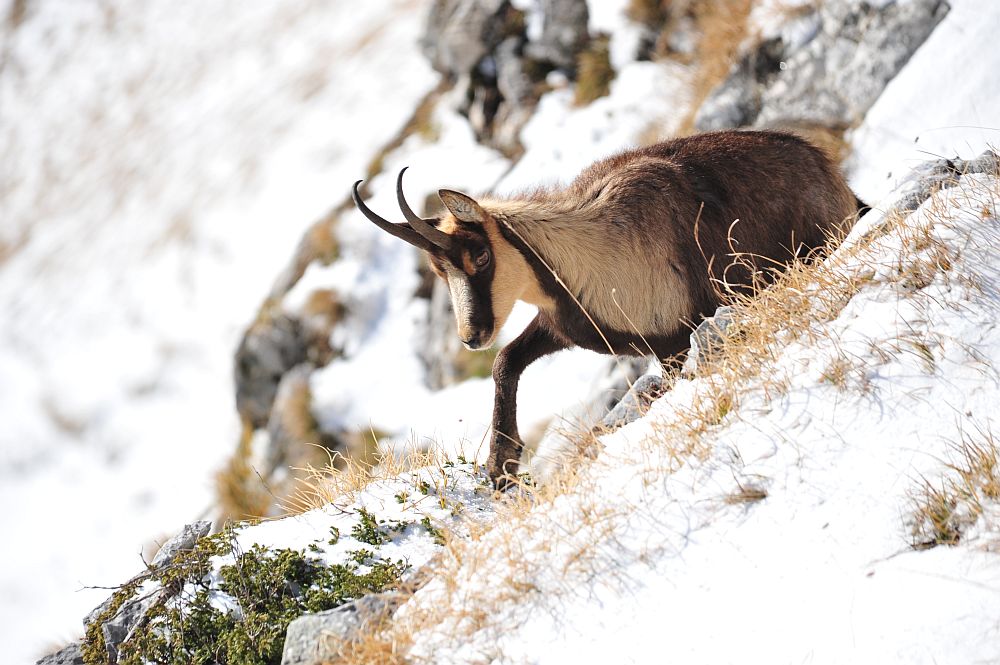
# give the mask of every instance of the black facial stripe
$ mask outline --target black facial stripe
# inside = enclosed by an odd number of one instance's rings
[[[469,282],[473,298],[473,308],[469,323],[477,330],[486,330],[492,332],[495,323],[492,298],[493,268],[492,263],[486,269],[469,278]]]
[[[464,258],[466,254],[473,264],[477,255],[485,248],[492,250],[491,244],[485,231],[480,225],[470,224],[461,224],[459,228],[451,235],[454,240],[452,250],[444,256],[457,269],[465,273]],[[492,271],[483,270],[480,272],[489,272],[492,276]]]
[[[475,258],[485,247],[492,252],[492,247],[488,237],[481,225],[462,223],[451,235],[454,240],[451,252],[437,254],[436,258],[440,263],[447,261],[453,269],[467,277],[470,294],[470,309],[467,313],[468,323],[476,333],[490,334],[494,332],[495,319],[492,298],[492,286],[495,273],[495,262],[491,261],[483,268],[474,269],[473,274],[466,272],[466,257],[471,266],[475,266]]]

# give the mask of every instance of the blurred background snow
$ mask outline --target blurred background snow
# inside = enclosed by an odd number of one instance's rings
[[[0,63],[0,478],[2,565],[0,569],[0,631],[9,662],[26,661],[49,645],[81,633],[80,618],[108,594],[84,586],[113,586],[142,568],[141,551],[194,518],[208,513],[214,500],[213,476],[234,446],[240,431],[233,402],[232,356],[242,332],[307,226],[343,197],[376,148],[401,128],[418,100],[438,82],[416,45],[429,3],[411,0],[243,2],[16,0],[0,3],[3,24]]]

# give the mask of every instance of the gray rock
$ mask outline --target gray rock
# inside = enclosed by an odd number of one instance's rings
[[[725,306],[718,308],[713,316],[703,320],[690,335],[690,349],[683,368],[685,374],[692,374],[696,372],[699,366],[709,360],[727,339],[727,330],[733,322],[733,312],[731,307]]]
[[[986,150],[976,158],[967,161],[959,160],[952,160],[953,164],[959,161],[961,168],[960,173],[980,173],[990,175],[996,175],[1000,174],[1000,155],[990,150]]]
[[[653,401],[663,395],[666,389],[666,381],[659,375],[646,374],[635,381],[631,388],[611,411],[604,418],[599,425],[600,431],[609,431],[619,428],[640,418],[644,415]]]
[[[109,663],[118,663],[118,647],[131,636],[133,632],[143,619],[150,608],[158,601],[165,591],[160,589],[159,591],[134,598],[124,603],[111,619],[107,620],[101,626]]]
[[[420,345],[418,352],[425,365],[427,373],[427,385],[434,391],[454,384],[458,377],[454,360],[461,348],[461,343],[455,331],[455,324],[450,297],[447,285],[443,280],[435,279],[432,287],[427,325],[424,343]]]
[[[384,592],[367,596],[325,612],[303,615],[292,621],[287,629],[281,665],[319,665],[337,661],[340,655],[338,645],[355,640],[360,631],[372,622],[380,622],[389,618],[403,602],[403,594],[396,592]]]
[[[515,37],[510,37],[497,46],[494,57],[496,69],[497,88],[507,103],[518,105],[533,103],[534,92],[531,80],[525,73],[521,53],[522,44],[521,40]]]
[[[549,423],[528,461],[528,469],[535,480],[544,483],[562,470],[574,467],[581,457],[595,457],[600,450],[595,437],[625,423],[624,419],[608,416],[627,396],[650,366],[650,358],[620,358],[608,359],[605,374],[596,381],[589,395],[581,401],[579,405]],[[593,436],[580,436],[582,427],[584,433],[588,428]]]
[[[502,100],[494,113],[490,129],[492,144],[504,152],[511,154],[518,152],[520,130],[529,119],[533,113],[537,98],[536,88],[534,83],[525,71],[522,53],[523,41],[516,37],[510,37],[502,42],[496,49],[493,57],[496,68],[496,82],[497,90]]]
[[[853,0],[849,2],[824,2],[818,11],[820,29],[802,44],[785,44],[780,38],[764,42],[741,59],[724,83],[711,94],[697,114],[695,124],[699,131],[741,126],[817,126],[848,128],[864,115],[885,87],[948,12],[950,6],[942,0],[912,0],[881,3]]]
[[[330,432],[322,431],[312,411],[312,395],[309,378],[316,367],[311,363],[303,363],[286,372],[279,383],[267,426],[268,441],[264,456],[266,461],[265,474],[269,478],[282,466],[301,468],[317,462],[316,457],[323,456],[316,444],[330,451],[344,448],[338,436]],[[271,491],[277,491],[278,487],[272,487]]]
[[[665,37],[665,45],[670,52],[683,56],[690,57],[694,57],[696,53],[698,42],[698,31],[694,20],[691,16],[683,15],[677,18],[675,22],[676,26]]]
[[[978,173],[992,175],[1000,174],[1000,155],[988,149],[972,160],[963,160],[959,158],[933,160],[924,162],[913,169],[900,186],[902,193],[899,199],[893,203],[889,210],[903,213],[917,209],[922,203],[936,192],[954,186],[961,175]],[[886,214],[887,219],[892,215]]]
[[[801,122],[830,126],[849,126],[864,116],[886,86],[949,11],[950,7],[941,0],[909,0],[905,2],[892,2],[879,9],[868,3],[823,3],[821,11],[823,29],[817,37],[789,58],[784,69],[762,96],[762,111],[756,122],[759,127]]]
[[[234,377],[236,389],[236,399],[237,409],[241,416],[255,428],[264,427],[268,421],[280,379],[290,369],[308,359],[308,340],[300,320],[281,313],[270,316],[262,317],[246,331],[235,355]]]
[[[589,38],[587,30],[589,15],[586,0],[539,0],[528,20],[506,0],[436,0],[432,6],[421,42],[422,49],[434,68],[456,83],[453,98],[457,110],[467,116],[472,127],[481,141],[509,155],[520,154],[519,132],[529,118],[537,102],[540,89],[537,85],[549,70],[558,68],[571,72],[575,70],[577,54],[587,45]],[[525,23],[539,20],[540,28],[529,36]]]
[[[449,76],[456,77],[471,72],[487,54],[491,53],[502,39],[492,25],[506,4],[508,0],[435,0],[429,13],[424,34],[420,41],[421,48],[436,70]]]
[[[47,655],[37,661],[35,665],[83,665],[84,662],[80,643],[73,643],[54,653]]]
[[[179,533],[167,541],[157,552],[150,565],[156,569],[161,569],[172,561],[180,551],[191,551],[199,539],[207,535],[211,529],[211,521],[202,520],[185,525]]]
[[[116,663],[118,656],[118,646],[128,639],[151,607],[158,602],[166,591],[161,589],[150,593],[135,596],[122,604],[114,615],[101,624],[101,629],[105,642],[109,663]],[[162,568],[170,564],[180,552],[192,549],[199,538],[207,535],[211,527],[211,523],[207,521],[198,521],[184,526],[180,532],[165,543],[157,553],[150,565],[151,568]],[[90,612],[84,620],[84,625],[88,626],[105,614],[114,602],[114,594]],[[127,584],[146,579],[150,576],[147,571],[131,579]]]
[[[525,55],[535,60],[550,63],[556,67],[570,71],[575,71],[577,54],[586,47],[589,38],[588,31],[589,14],[587,4],[584,0],[540,0],[542,19],[542,33],[536,38],[530,39],[525,48]]]
[[[786,53],[785,44],[779,37],[762,42],[759,46],[743,56],[737,63],[725,82],[716,89],[703,103],[699,109],[695,121],[696,127],[703,132],[751,125],[761,112],[761,96],[766,86],[780,71],[780,64]]]

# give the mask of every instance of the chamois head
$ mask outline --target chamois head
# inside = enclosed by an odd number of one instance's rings
[[[475,350],[490,347],[521,293],[513,268],[525,263],[520,256],[502,237],[495,219],[472,198],[456,191],[442,189],[437,193],[448,212],[439,219],[423,219],[414,213],[405,200],[402,187],[404,167],[397,178],[397,202],[407,223],[392,223],[380,217],[366,206],[358,193],[359,180],[353,186],[353,199],[357,207],[368,219],[387,232],[425,251],[433,271],[447,282],[455,314],[459,338],[467,348]]]

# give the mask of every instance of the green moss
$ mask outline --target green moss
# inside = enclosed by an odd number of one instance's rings
[[[231,531],[200,541],[193,551],[181,554],[168,568],[148,571],[147,578],[158,580],[166,591],[147,613],[133,638],[120,646],[119,662],[125,665],[160,663],[172,665],[209,663],[263,665],[280,663],[287,625],[302,613],[329,610],[361,596],[396,587],[406,567],[403,562],[389,562],[366,550],[364,573],[358,560],[332,566],[296,550],[284,549],[270,551],[258,545],[246,552],[239,552]],[[116,593],[117,602],[89,629],[84,648],[86,663],[103,663],[107,660],[100,632],[101,621],[111,617],[135,592],[137,581]],[[211,586],[212,557],[225,553],[233,554],[234,563],[219,568],[217,589]]]
[[[389,536],[380,529],[377,521],[374,515],[361,507],[358,512],[360,518],[358,523],[353,527],[351,535],[358,541],[377,547],[389,541]]]
[[[434,542],[439,545],[445,545],[446,542],[444,534],[441,529],[433,526],[429,517],[425,516],[420,523],[427,531],[429,535],[433,538]]]
[[[86,627],[85,636],[81,651],[84,663],[96,665],[106,663],[108,659],[105,641],[102,630],[102,625],[107,621],[113,618],[125,603],[125,602],[133,597],[139,585],[139,580],[134,580],[119,588],[112,596],[112,601],[105,611]]]
[[[127,601],[131,600],[142,583],[151,579],[157,580],[166,591],[168,596],[176,595],[188,580],[201,579],[210,571],[209,558],[227,552],[227,544],[233,535],[230,529],[217,534],[200,539],[192,550],[178,552],[169,565],[156,569],[151,568],[130,581],[114,592],[108,608],[87,626],[82,649],[83,661],[89,665],[102,665],[108,661],[106,646],[102,630],[102,625],[113,618]]]

